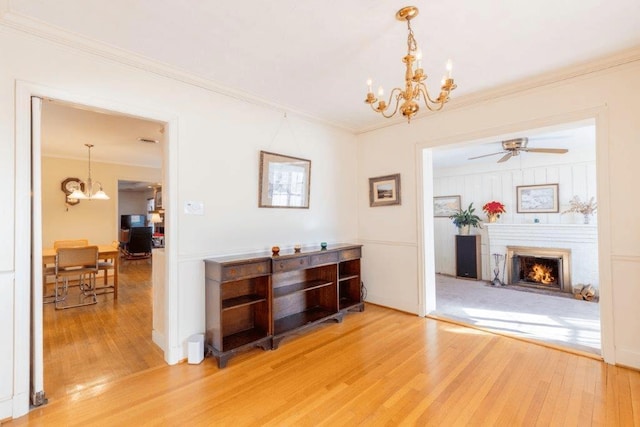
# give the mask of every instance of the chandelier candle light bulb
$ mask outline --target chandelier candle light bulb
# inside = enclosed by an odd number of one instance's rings
[[[452,63],[450,58],[446,65],[446,73],[442,82],[439,95],[435,100],[431,98],[424,82],[427,77],[422,68],[423,53],[418,47],[411,26],[411,20],[418,15],[418,8],[414,6],[410,6],[400,9],[396,14],[396,19],[407,22],[408,35],[407,42],[407,53],[402,60],[405,65],[405,80],[404,89],[396,87],[391,90],[388,103],[382,99],[378,100],[372,91],[372,79],[367,80],[368,91],[365,101],[373,110],[380,113],[386,118],[391,118],[400,110],[410,124],[411,118],[415,116],[420,108],[418,101],[423,97],[425,107],[431,111],[440,111],[449,99],[450,92],[456,88],[452,75]],[[387,114],[387,108],[395,103],[393,111]],[[381,99],[384,92],[380,90],[378,95]],[[414,70],[414,61],[416,65]],[[377,102],[377,106],[373,105]]]

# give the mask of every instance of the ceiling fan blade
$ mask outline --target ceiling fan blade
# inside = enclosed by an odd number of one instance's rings
[[[471,160],[486,157],[504,153],[504,151],[500,151],[502,152],[499,152],[488,154],[483,155],[469,158],[468,160]]]
[[[508,153],[504,155],[501,159],[498,160],[498,163],[505,162],[510,159],[513,155],[513,152],[508,152]]]
[[[563,154],[568,152],[568,149],[564,149],[544,148],[525,148],[521,150],[524,151],[531,152],[546,153]]]

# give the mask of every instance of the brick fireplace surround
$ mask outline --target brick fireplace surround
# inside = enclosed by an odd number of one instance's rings
[[[554,248],[569,249],[571,253],[571,282],[573,286],[585,285],[589,284],[599,289],[597,229],[597,225],[569,224],[512,224],[490,223],[486,224],[489,240],[489,255],[496,253],[507,255],[507,246],[514,246],[536,248]]]

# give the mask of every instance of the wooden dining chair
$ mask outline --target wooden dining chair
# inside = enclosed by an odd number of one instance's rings
[[[55,309],[63,309],[96,304],[97,300],[95,289],[96,274],[98,273],[98,246],[86,246],[82,247],[61,247],[57,249],[55,267]],[[69,277],[78,277],[79,283],[79,304],[63,305],[69,294]],[[87,302],[82,301],[89,296],[91,301]]]
[[[55,302],[55,293],[47,295],[47,277],[55,277],[55,265],[47,265],[43,267],[43,303],[46,304]],[[53,246],[56,249],[63,247],[67,247],[88,246],[88,239],[74,239],[72,240],[58,240],[54,241]]]

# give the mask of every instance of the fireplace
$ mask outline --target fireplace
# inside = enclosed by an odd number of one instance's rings
[[[571,255],[570,249],[507,246],[507,267],[506,271],[507,285],[519,285],[570,293],[572,292],[570,269]]]

